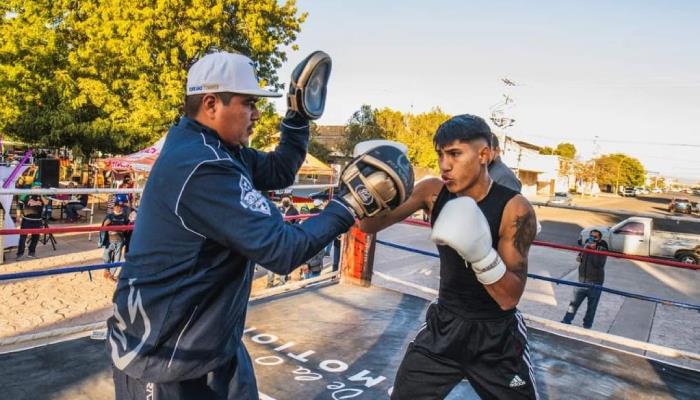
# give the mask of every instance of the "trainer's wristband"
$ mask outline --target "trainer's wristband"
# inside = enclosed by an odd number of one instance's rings
[[[493,284],[502,278],[505,274],[507,270],[505,265],[497,252],[492,248],[486,257],[479,261],[471,263],[471,266],[475,273],[477,278],[482,284],[487,285]]]

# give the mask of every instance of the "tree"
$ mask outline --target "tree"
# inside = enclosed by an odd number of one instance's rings
[[[451,116],[444,113],[441,109],[437,107],[428,112],[413,115],[413,114],[406,115],[408,128],[404,136],[399,136],[399,140],[407,145],[409,158],[414,165],[417,166],[437,171],[438,167],[438,161],[433,139],[438,127]]]
[[[569,143],[559,143],[553,153],[565,159],[574,159],[576,155],[576,148],[573,144]]]
[[[574,145],[570,143],[559,143],[556,148],[551,148],[553,147],[546,146],[540,149],[539,154],[548,155],[557,155],[564,159],[574,159],[576,155],[576,149]]]
[[[313,137],[309,140],[308,150],[308,154],[310,154],[317,158],[321,161],[325,163],[329,163],[332,161],[331,158],[332,151]]]
[[[187,69],[199,57],[212,50],[236,51],[250,56],[255,61],[261,83],[281,88],[275,71],[287,59],[283,48],[294,42],[307,14],[298,15],[295,0],[222,0],[215,2],[193,2],[186,0],[86,0],[78,2],[67,0],[7,0],[0,10],[0,99],[0,129],[21,140],[45,146],[80,146],[87,155],[94,149],[115,152],[130,151],[160,137],[180,115]]]
[[[555,151],[552,147],[546,146],[539,150],[539,154],[548,155],[555,155]]]
[[[261,99],[258,103],[258,107],[261,113],[261,117],[256,123],[250,142],[251,147],[258,149],[263,149],[279,141],[279,126],[282,118],[277,114],[275,105],[265,99]]]
[[[362,105],[360,110],[354,112],[352,117],[349,120],[345,128],[345,137],[343,143],[340,144],[340,151],[347,156],[351,156],[355,145],[360,142],[373,139],[385,139],[384,133],[377,124],[375,118],[375,112],[370,105]]]
[[[595,168],[597,181],[599,185],[611,185],[616,192],[618,186],[638,186],[644,184],[645,169],[639,160],[621,153],[615,153],[601,156],[595,160]]]

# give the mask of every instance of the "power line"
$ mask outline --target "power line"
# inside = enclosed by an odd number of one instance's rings
[[[608,143],[631,144],[637,144],[655,146],[689,147],[696,148],[700,148],[700,144],[688,143],[679,143],[657,142],[650,142],[631,140],[621,140],[593,138],[582,138],[560,137],[555,137],[543,135],[533,134],[521,134],[526,137],[529,136],[543,138],[555,140],[561,140],[593,142],[593,143],[602,142]]]

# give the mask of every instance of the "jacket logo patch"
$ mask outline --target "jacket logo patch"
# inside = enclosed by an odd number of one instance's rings
[[[140,292],[139,290],[134,290],[133,283],[136,279],[129,279],[129,292],[127,304],[128,316],[128,323],[120,313],[116,303],[114,306],[114,317],[117,321],[113,327],[109,335],[109,340],[111,348],[111,355],[114,365],[121,370],[125,368],[139,355],[140,351],[145,344],[151,332],[151,325],[149,317],[144,309]],[[129,325],[134,326],[138,321],[143,327],[143,334],[138,338],[138,343],[131,350],[128,342],[129,336],[125,333]]]
[[[259,192],[255,190],[249,180],[245,177],[241,175],[240,182],[241,195],[240,202],[244,208],[270,216],[271,214],[269,203],[267,201]]]

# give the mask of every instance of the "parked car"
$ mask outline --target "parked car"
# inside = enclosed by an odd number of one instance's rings
[[[671,258],[685,263],[700,264],[700,236],[698,228],[699,223],[692,221],[683,221],[663,220],[655,221],[651,218],[641,217],[630,217],[611,227],[592,227],[582,230],[578,239],[579,244],[584,243],[589,236],[591,230],[596,229],[602,233],[602,239],[608,243],[610,251],[633,255],[647,256],[665,258]]]
[[[564,192],[556,192],[547,202],[547,204],[556,205],[566,205],[570,206],[573,205],[573,200],[572,196],[568,193]]]
[[[660,194],[664,192],[663,191],[661,188],[654,188],[652,191],[652,193],[656,194]]]
[[[649,194],[649,192],[646,188],[642,187],[637,187],[633,190],[635,190],[635,194],[636,196]]]
[[[691,202],[691,212],[693,213],[700,214],[700,207],[698,202]]]
[[[620,192],[621,196],[626,197],[635,197],[636,195],[636,193],[635,188],[631,187],[626,187]]]
[[[688,198],[680,198],[674,197],[671,201],[668,206],[668,211],[674,213],[678,212],[679,213],[691,214],[692,210],[692,205]]]

